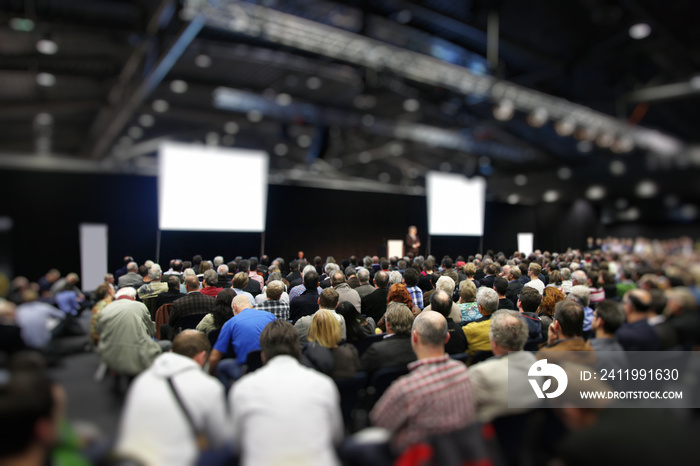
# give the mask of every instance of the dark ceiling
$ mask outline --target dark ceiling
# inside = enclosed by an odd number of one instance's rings
[[[438,170],[486,176],[489,200],[526,204],[572,201],[586,196],[599,207],[603,221],[696,219],[700,192],[693,183],[700,172],[699,98],[700,94],[700,2],[693,0],[530,0],[439,0],[239,1],[0,0],[0,167],[13,168],[154,174],[158,143],[169,140],[267,150],[270,154],[270,179],[273,183],[423,195],[425,171]],[[520,90],[555,98],[558,106],[584,109],[619,127],[605,134],[605,122],[592,134],[583,123],[564,130],[550,117],[536,126],[518,104],[511,119],[504,102],[419,78],[409,58],[401,71],[374,68],[332,53],[333,33],[357,35],[450,63],[477,76],[518,85]],[[311,37],[315,43],[305,49],[292,42],[300,33],[292,29],[276,41],[271,35],[273,14],[261,33],[242,32],[228,25],[252,7],[288,15],[286,21],[307,20],[327,28],[328,37]],[[630,27],[642,23],[649,25],[650,35],[641,39],[631,38]],[[497,61],[487,59],[489,47],[498,44]],[[505,105],[504,119],[495,118],[494,105]],[[191,11],[206,11],[211,15],[191,21]],[[624,145],[626,131],[636,135],[635,144]],[[497,24],[497,43],[488,38]],[[221,94],[229,98],[217,103],[215,96]]]

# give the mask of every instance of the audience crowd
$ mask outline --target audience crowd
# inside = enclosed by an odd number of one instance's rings
[[[493,253],[437,258],[432,256],[321,258],[307,259],[301,250],[291,261],[254,257],[174,259],[165,268],[149,260],[140,264],[130,257],[95,290],[80,290],[78,274],[50,270],[34,282],[16,276],[7,296],[0,300],[0,412],[2,429],[0,463],[47,464],[69,456],[76,465],[89,463],[63,413],[64,397],[61,386],[47,379],[45,366],[62,357],[55,344],[65,335],[86,335],[85,351],[97,351],[104,376],[128,378],[129,384],[116,438],[111,441],[110,453],[89,460],[103,464],[171,465],[176,464],[310,465],[357,464],[581,464],[694,464],[691,440],[699,421],[694,411],[664,415],[653,410],[572,407],[557,409],[508,407],[509,380],[523,376],[538,359],[557,360],[576,351],[576,364],[598,369],[623,368],[629,351],[696,351],[700,349],[700,256],[688,238],[665,241],[614,239],[588,240],[588,249],[561,252]]]

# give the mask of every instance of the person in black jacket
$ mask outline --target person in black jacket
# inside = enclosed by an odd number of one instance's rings
[[[417,359],[411,345],[411,333],[414,317],[412,312],[405,304],[393,302],[387,306],[386,315],[387,333],[383,340],[373,344],[365,351],[361,358],[361,369],[370,373],[386,367],[404,367]]]
[[[364,296],[361,301],[361,306],[362,314],[369,316],[377,323],[385,313],[387,305],[389,274],[384,271],[376,272],[375,279],[375,284],[376,290],[368,295]]]
[[[452,308],[452,298],[444,291],[438,289],[431,297],[431,310],[442,314],[447,320],[449,338],[445,345],[445,352],[449,354],[456,354],[466,352],[468,345],[466,337],[460,323],[455,322],[450,316]]]

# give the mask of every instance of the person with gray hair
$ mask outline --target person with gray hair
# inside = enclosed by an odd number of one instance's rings
[[[117,292],[114,300],[99,313],[96,323],[96,330],[99,336],[98,353],[102,362],[110,369],[126,375],[136,375],[151,366],[154,359],[161,353],[170,349],[170,342],[166,341],[158,342],[154,340],[155,332],[155,325],[151,318],[147,307],[142,303],[135,301],[136,291],[133,287],[124,287]]]
[[[129,262],[126,267],[127,273],[118,279],[118,284],[119,288],[130,287],[137,289],[143,284],[143,278],[138,272],[138,264],[135,262]]]
[[[572,280],[572,273],[570,269],[565,267],[561,269],[560,268],[560,272],[562,280],[561,288],[565,295],[569,294],[573,285]]]
[[[584,323],[583,325],[584,337],[587,338],[592,334],[593,309],[590,306],[590,287],[583,285],[576,285],[571,288],[568,298],[576,302],[582,306],[584,311]]]
[[[282,280],[282,276],[280,272],[274,272],[269,274],[266,287],[263,288],[262,292],[255,297],[255,307],[263,303],[267,300],[267,287],[271,282],[276,281],[280,281],[283,285],[283,289],[279,298],[279,302],[286,303],[289,308],[290,300],[290,294],[287,293],[287,287]]]
[[[580,269],[575,271],[571,274],[572,280],[572,286],[581,285],[585,286],[588,285],[588,277],[585,271]]]
[[[475,407],[469,373],[465,364],[452,359],[445,353],[445,343],[449,339],[446,319],[439,313],[432,311],[424,311],[414,320],[411,336],[411,345],[418,360],[408,365],[409,373],[393,382],[376,404],[369,416],[373,425],[387,429],[391,433],[390,445],[394,454],[400,454],[408,448],[425,440],[430,436],[450,433],[463,428],[474,421]]]
[[[216,273],[217,271],[217,287],[224,289],[231,287],[231,281],[228,276],[229,268],[226,264],[222,264],[217,267]]]
[[[385,316],[387,331],[382,341],[371,344],[361,357],[361,370],[371,373],[385,367],[404,367],[416,359],[411,346],[410,338],[414,317],[410,309],[404,303],[392,302],[387,305]]]
[[[331,277],[334,271],[340,271],[340,267],[335,263],[333,258],[333,262],[327,262],[324,268],[326,278],[321,279],[320,287],[324,289],[331,286]],[[332,259],[330,256],[327,260]]]
[[[396,284],[400,284],[403,283],[403,275],[398,271],[396,270],[389,273],[389,289],[392,285]]]
[[[224,258],[221,256],[216,256],[213,260],[213,264],[214,268],[217,268],[224,263]]]
[[[437,281],[435,285],[436,292],[439,290],[446,292],[448,296],[452,297],[454,292],[455,286],[455,281],[451,277],[445,276],[440,276]],[[452,302],[452,307],[449,316],[456,322],[461,322],[462,318],[462,314],[460,306],[456,303]],[[429,304],[422,310],[427,311],[432,310],[432,306]],[[429,296],[432,297],[432,294]]]
[[[222,289],[222,288],[217,286],[219,278],[217,272],[214,270],[210,269],[205,271],[203,275],[202,286],[200,292],[205,295],[215,298]]]
[[[269,281],[265,289],[266,300],[261,303],[257,303],[254,309],[270,312],[279,319],[285,320],[289,320],[290,316],[289,311],[289,303],[281,300],[282,295],[285,291],[285,284],[280,280],[272,280],[274,281]]]
[[[490,329],[490,321],[492,314],[498,310],[499,299],[498,295],[494,289],[485,287],[479,287],[476,298],[479,311],[482,317],[464,326],[463,330],[468,342],[468,352],[473,356],[478,352],[483,352],[484,356],[492,351],[491,348],[489,335]]]
[[[360,284],[355,290],[359,295],[361,299],[365,296],[370,294],[376,289],[369,283],[370,277],[370,273],[368,269],[363,267],[357,268],[357,276]]]
[[[487,423],[498,417],[516,414],[525,411],[525,409],[508,408],[509,390],[510,384],[517,383],[523,384],[514,393],[527,393],[530,388],[526,383],[529,369],[536,360],[532,353],[523,349],[528,338],[528,327],[517,311],[505,310],[499,310],[493,314],[490,320],[490,328],[489,337],[491,347],[494,357],[470,367],[469,371],[474,392],[477,416],[482,423]]]
[[[161,282],[161,272],[160,268],[152,267],[148,273],[150,279],[149,283],[144,284],[138,288],[138,296],[141,301],[151,298],[157,297],[160,294],[168,290],[168,282]]]

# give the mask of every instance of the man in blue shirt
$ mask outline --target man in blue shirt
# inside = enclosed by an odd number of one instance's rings
[[[236,362],[239,367],[245,364],[249,352],[260,350],[259,336],[269,322],[277,319],[272,313],[260,310],[251,309],[249,299],[244,295],[237,295],[232,302],[234,317],[225,323],[211,353],[209,362],[210,372],[213,375],[217,374],[216,369],[224,355],[232,349],[236,355]]]

